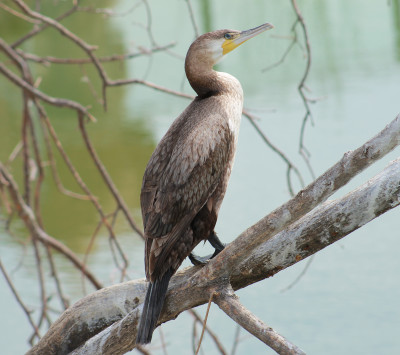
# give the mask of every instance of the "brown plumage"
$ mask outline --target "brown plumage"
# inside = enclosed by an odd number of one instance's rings
[[[145,262],[146,278],[150,282],[138,330],[137,343],[149,343],[163,305],[170,278],[200,241],[208,239],[219,250],[223,248],[215,234],[214,229],[232,168],[236,147],[243,102],[243,93],[239,81],[231,75],[214,71],[213,66],[227,53],[248,39],[272,27],[269,23],[248,31],[220,30],[204,34],[194,41],[187,54],[185,64],[185,71],[190,84],[198,95],[194,100],[174,122],[156,148],[145,170],[141,194],[141,204],[145,236]]]

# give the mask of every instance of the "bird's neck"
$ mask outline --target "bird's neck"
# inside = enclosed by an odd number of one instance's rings
[[[238,80],[229,74],[215,71],[211,65],[199,65],[199,63],[194,63],[186,61],[185,67],[186,75],[190,84],[200,98],[211,97],[209,96],[225,94],[242,95],[242,89]]]

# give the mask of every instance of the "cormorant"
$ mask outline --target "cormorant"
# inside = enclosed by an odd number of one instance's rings
[[[214,229],[219,211],[227,186],[234,160],[243,105],[243,92],[239,81],[231,75],[213,70],[213,66],[225,55],[249,39],[273,27],[270,23],[266,23],[256,28],[244,31],[228,30],[219,30],[202,35],[193,42],[188,51],[185,62],[185,70],[189,83],[198,95],[173,123],[154,151],[144,173],[141,195],[141,206],[144,225],[145,241],[145,264],[146,278],[150,282],[144,303],[136,340],[139,345],[149,343],[161,312],[170,278],[189,254],[193,263],[201,263],[205,260],[190,254],[200,241],[208,240],[215,249],[214,256],[224,247],[215,234]]]

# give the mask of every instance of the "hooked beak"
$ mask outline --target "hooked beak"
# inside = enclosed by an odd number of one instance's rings
[[[242,44],[246,41],[254,37],[263,32],[273,28],[274,27],[273,25],[269,23],[265,23],[265,24],[259,26],[255,28],[239,32],[238,34],[231,39],[226,39],[222,45],[223,51],[223,55],[227,54],[228,53]]]

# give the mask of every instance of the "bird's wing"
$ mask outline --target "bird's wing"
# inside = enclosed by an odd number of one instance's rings
[[[229,129],[217,121],[212,130],[200,129],[193,130],[190,126],[183,126],[179,128],[179,134],[167,134],[160,143],[149,162],[144,177],[141,195],[141,203],[146,239],[146,272],[148,276],[153,273],[156,266],[164,263],[179,238],[183,236],[194,217],[205,204],[225,174],[233,138]],[[174,142],[173,137],[178,137]]]

